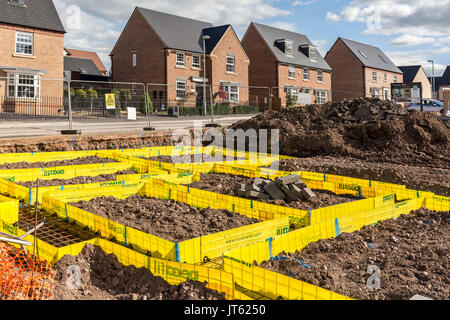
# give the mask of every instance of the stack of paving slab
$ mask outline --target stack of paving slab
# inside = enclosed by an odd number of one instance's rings
[[[302,181],[300,176],[296,175],[291,175],[280,178],[278,178],[274,181],[260,178],[256,178],[253,184],[247,185],[239,183],[235,186],[240,197],[241,196],[247,198],[259,200],[276,200],[299,201],[308,201],[316,196],[312,190]]]

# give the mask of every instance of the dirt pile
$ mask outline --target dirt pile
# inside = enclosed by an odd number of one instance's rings
[[[102,197],[93,199],[89,202],[83,201],[76,203],[71,203],[71,205],[136,229],[162,238],[170,241],[179,242],[244,226],[258,223],[259,221],[242,215],[225,210],[201,209],[191,207],[186,204],[178,202],[150,198],[139,196],[132,196],[124,200],[118,199],[114,197]]]
[[[360,231],[349,234],[343,234],[337,238],[324,240],[309,245],[300,252],[287,254],[283,253],[278,257],[282,260],[262,262],[261,267],[269,269],[326,289],[360,300],[408,300],[417,294],[435,299],[444,300],[450,299],[450,276],[448,272],[450,265],[450,211],[437,213],[424,209],[420,209],[414,213],[380,223],[374,226],[365,227]],[[368,268],[372,265],[377,266],[381,271],[381,289],[372,291],[368,288],[374,283],[370,278],[373,272],[368,273]]]
[[[288,199],[282,200],[271,200],[259,199],[258,201],[296,209],[304,210],[308,211],[353,201],[360,199],[352,195],[337,195],[333,192],[322,190],[312,190],[316,196],[306,201],[289,201]],[[246,177],[221,174],[201,174],[201,181],[188,185],[193,188],[219,193],[236,197],[242,197],[236,189],[234,185],[241,184],[249,185],[254,181],[250,178]]]
[[[263,113],[252,119],[236,123],[231,129],[280,129],[281,154],[299,157],[323,156],[327,155],[352,157],[365,160],[378,161],[389,161],[402,164],[414,164],[421,163],[438,166],[448,166],[448,160],[450,156],[450,124],[440,121],[434,114],[415,112],[405,113],[401,108],[389,102],[383,102],[377,99],[360,99],[338,103],[331,103],[323,105],[313,105],[302,108],[284,109],[280,112],[270,111]]]
[[[106,158],[102,158],[95,156],[89,156],[87,157],[82,157],[74,159],[66,160],[61,160],[46,162],[37,162],[33,163],[25,162],[10,163],[0,164],[0,170],[17,169],[40,168],[48,168],[61,166],[84,165],[90,164],[109,163],[117,163],[118,161],[111,159]]]
[[[118,175],[129,175],[136,174],[136,172],[131,170],[124,170],[111,174],[105,174],[97,176],[83,176],[77,177],[70,179],[64,179],[42,180],[39,181],[39,187],[59,186],[64,185],[70,185],[87,184],[103,182],[116,181]],[[29,181],[27,182],[17,182],[17,184],[30,188],[37,188],[37,181]]]
[[[335,158],[326,156],[326,157],[301,158],[284,160],[280,161],[279,170],[292,172],[297,171],[307,171],[324,173],[385,182],[406,185],[408,189],[428,191],[445,196],[450,196],[450,167],[446,169],[442,168],[430,167],[423,165],[413,165],[407,166],[385,162],[373,162],[350,158],[339,157]]]
[[[224,300],[224,295],[207,288],[205,283],[189,280],[179,285],[171,285],[162,278],[154,275],[146,268],[137,268],[133,266],[123,266],[113,254],[107,255],[102,249],[88,244],[78,256],[65,255],[54,267],[56,274],[56,284],[54,292],[54,300]],[[76,278],[75,274],[71,274],[71,266],[79,267],[80,277],[79,281],[74,281]]]

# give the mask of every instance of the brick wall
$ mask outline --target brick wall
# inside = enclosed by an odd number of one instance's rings
[[[372,97],[371,88],[378,88],[380,94],[379,98],[384,100],[385,98],[383,90],[387,87],[388,93],[388,99],[390,99],[391,88],[391,84],[394,83],[394,76],[397,76],[397,82],[402,84],[403,80],[403,75],[391,72],[370,68],[365,68],[365,84],[366,82],[365,89],[366,87],[365,93],[366,97]],[[376,76],[377,80],[375,82],[372,78],[372,73],[376,71]],[[384,79],[386,74],[386,80]]]
[[[35,29],[4,24],[0,24],[0,65],[3,66],[27,68],[43,70],[48,72],[41,77],[41,97],[47,97],[62,98],[63,94],[63,81],[50,81],[46,79],[63,79],[64,65],[63,57],[64,39],[64,34],[56,32]],[[15,47],[16,31],[33,33],[33,56],[15,55]],[[4,80],[0,80],[0,96],[5,96],[6,85]],[[0,71],[0,77],[7,77],[6,73]]]
[[[219,102],[222,100],[217,95],[217,93],[220,89],[220,85],[222,81],[229,81],[235,83],[240,83],[241,87],[239,89],[239,101],[246,104],[249,100],[249,92],[248,88],[249,84],[249,59],[241,44],[239,39],[234,32],[231,27],[226,32],[221,40],[213,51],[210,56],[210,66],[212,67],[210,70],[209,77],[212,81],[213,87],[213,94],[215,98],[215,102]],[[229,54],[233,54],[235,58],[235,72],[231,73],[226,71],[227,52]]]
[[[249,71],[249,86],[270,87],[277,87],[278,65],[277,60],[253,24],[251,24],[244,37],[242,40],[242,45],[250,60]],[[268,102],[269,96],[268,90],[262,89],[250,88],[250,95],[258,96],[259,100]]]
[[[318,81],[318,72],[319,70],[308,68],[309,72],[309,80],[304,80],[304,67],[298,66],[294,66],[295,72],[295,77],[290,79],[289,74],[289,65],[279,64],[278,71],[279,87],[283,87],[273,91],[278,93],[278,97],[282,99],[281,100],[282,105],[286,104],[287,91],[283,88],[286,86],[289,86],[305,88],[309,88],[311,97],[311,103],[315,103],[315,93],[316,89],[323,90],[327,90],[327,101],[330,101],[331,97],[331,72],[322,71],[323,81]]]
[[[350,99],[362,97],[364,94],[364,69],[362,64],[360,61],[343,42],[340,38],[339,38],[324,58],[334,71],[331,76],[332,90],[332,101],[337,102],[346,99]]]

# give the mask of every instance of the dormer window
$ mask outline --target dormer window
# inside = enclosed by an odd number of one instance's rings
[[[15,5],[19,5],[24,6],[24,4],[22,0],[9,0],[9,3]]]
[[[299,50],[312,61],[315,62],[316,62],[316,46],[315,46],[311,44],[308,44],[300,46]]]
[[[291,40],[283,39],[279,39],[281,40],[277,40],[276,43],[277,47],[281,50],[289,57],[293,57],[293,41]]]

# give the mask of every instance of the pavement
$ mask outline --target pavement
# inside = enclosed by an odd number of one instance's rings
[[[32,119],[10,119],[0,118],[0,138],[15,138],[38,137],[59,135],[61,131],[69,128],[69,124],[68,120],[52,119],[44,119],[40,120]],[[143,132],[143,128],[147,126],[145,118],[139,118],[135,121],[125,119],[108,118],[104,119],[73,119],[73,129],[81,130],[83,134],[99,134],[103,135],[108,134],[138,134]],[[198,116],[176,118],[159,116],[157,117],[151,117],[151,126],[158,131],[163,131],[179,129],[189,129],[194,128],[195,121],[201,121],[203,126],[211,122],[210,116],[206,117]],[[229,126],[236,122],[254,117],[256,115],[232,115],[228,116],[216,116],[214,121],[224,127]]]

